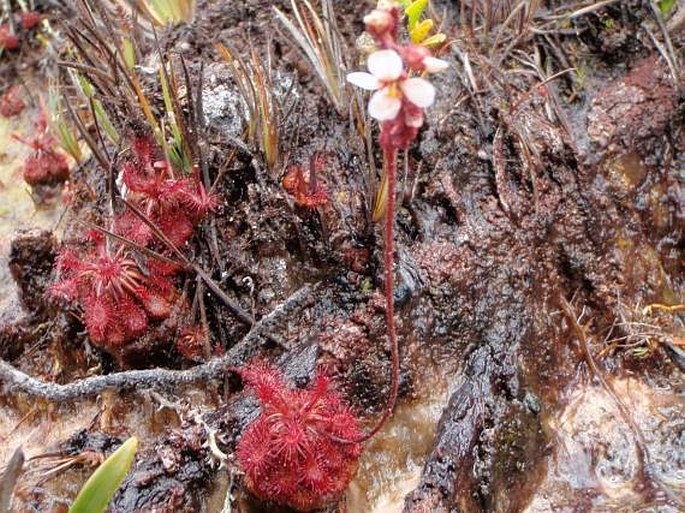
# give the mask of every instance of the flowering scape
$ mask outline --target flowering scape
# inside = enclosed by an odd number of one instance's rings
[[[415,44],[401,45],[397,39],[402,13],[401,7],[394,1],[381,0],[378,7],[364,18],[367,32],[373,37],[379,49],[370,55],[367,62],[369,72],[353,72],[346,77],[348,81],[362,88],[374,91],[368,106],[369,115],[381,123],[379,143],[383,151],[386,189],[380,196],[385,199],[385,229],[384,270],[387,330],[391,356],[392,372],[391,390],[382,416],[377,425],[356,442],[368,439],[377,433],[392,413],[399,392],[399,353],[394,316],[394,277],[393,270],[394,258],[393,239],[397,161],[397,150],[406,150],[416,138],[424,120],[424,111],[435,101],[435,87],[422,75],[446,70],[448,63],[433,56],[427,47]]]

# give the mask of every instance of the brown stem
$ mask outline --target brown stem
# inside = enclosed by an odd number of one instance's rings
[[[382,415],[378,422],[371,430],[352,440],[340,439],[335,440],[344,443],[359,443],[367,441],[379,432],[393,412],[398,397],[400,373],[399,364],[399,357],[394,314],[394,274],[393,270],[394,258],[393,232],[394,222],[397,157],[397,150],[389,145],[383,148],[383,153],[386,166],[387,190],[385,221],[384,269],[387,336],[390,347],[392,371],[391,376],[391,389]]]

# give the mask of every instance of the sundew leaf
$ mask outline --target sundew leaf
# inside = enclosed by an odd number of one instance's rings
[[[103,462],[87,481],[79,493],[68,513],[103,513],[129,470],[134,458],[138,443],[137,437],[131,437],[118,449]]]

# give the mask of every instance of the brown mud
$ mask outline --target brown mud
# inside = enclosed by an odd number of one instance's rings
[[[370,442],[346,498],[326,511],[363,512],[683,511],[685,507],[683,316],[651,305],[684,303],[683,255],[685,155],[683,87],[649,35],[663,36],[647,2],[614,2],[555,24],[553,14],[582,8],[544,3],[528,29],[516,35],[502,26],[507,14],[492,17],[502,33],[499,45],[462,25],[474,3],[435,3],[456,43],[446,54],[452,69],[434,81],[439,95],[417,144],[408,152],[396,219],[396,311],[401,359],[400,405],[388,425]],[[334,369],[341,389],[369,426],[381,411],[391,383],[382,291],[382,226],[371,221],[373,183],[362,138],[330,107],[309,67],[278,30],[270,8],[285,2],[251,0],[243,2],[202,1],[195,22],[159,35],[164,51],[183,55],[195,77],[203,73],[205,115],[212,137],[202,146],[208,169],[217,174],[231,151],[237,154],[218,185],[224,204],[187,249],[193,258],[256,323],[249,327],[206,289],[202,295],[217,360],[194,367],[176,355],[163,335],[155,334],[156,353],[145,339],[117,360],[90,345],[79,319],[44,300],[57,243],[49,232],[33,231],[14,236],[8,258],[23,312],[0,325],[0,406],[0,463],[4,464],[20,445],[28,458],[16,487],[13,511],[64,512],[96,462],[133,434],[142,440],[136,464],[112,502],[110,511],[227,512],[284,511],[258,502],[246,492],[231,455],[243,430],[257,414],[258,405],[227,369],[257,357],[275,361],[292,381],[304,387],[319,363]],[[283,162],[270,174],[254,149],[237,149],[231,140],[240,136],[238,93],[212,44],[227,41],[239,52],[270,52],[292,114],[281,122]],[[288,162],[305,164],[316,153],[324,154],[327,166],[320,177],[332,200],[316,210],[299,209],[279,184]],[[93,160],[74,174],[74,197],[63,239],[76,239],[78,221],[97,219],[104,211],[93,195],[104,190],[105,177]],[[372,3],[334,2],[351,69],[358,68],[354,40],[363,30],[361,19]],[[669,31],[676,58],[683,61],[683,23]],[[576,69],[540,86],[543,61],[550,70]],[[56,386],[24,380],[15,370]]]

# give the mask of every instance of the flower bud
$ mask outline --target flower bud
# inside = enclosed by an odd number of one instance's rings
[[[377,10],[384,10],[389,11],[400,6],[397,1],[395,0],[379,0],[377,4]]]
[[[363,19],[368,31],[375,34],[381,34],[389,31],[394,28],[395,20],[389,11],[381,9],[374,9],[370,14],[366,15]]]

